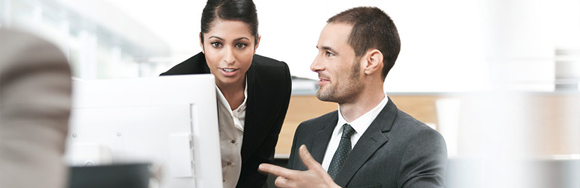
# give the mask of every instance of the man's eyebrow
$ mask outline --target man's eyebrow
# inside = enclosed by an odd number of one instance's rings
[[[326,50],[330,51],[334,53],[337,53],[335,52],[337,51],[332,48],[328,46],[322,46],[321,48],[322,50]],[[319,46],[316,46],[317,49],[320,49]]]
[[[338,53],[336,50],[329,46],[323,46],[320,48],[317,46],[315,47],[318,49],[322,49],[323,50],[330,51],[335,54],[339,54]]]

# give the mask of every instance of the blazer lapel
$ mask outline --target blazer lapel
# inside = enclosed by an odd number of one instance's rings
[[[269,88],[265,88],[257,84],[262,79],[268,79],[260,77],[257,74],[254,65],[251,65],[246,74],[247,78],[248,96],[247,102],[246,117],[244,128],[243,144],[241,154],[242,158],[242,162],[246,161],[251,154],[255,152],[267,135],[276,116],[277,110],[273,110],[272,106],[279,108],[281,102],[277,101],[266,101],[263,99],[267,98]]]
[[[323,159],[329,142],[332,135],[333,130],[337,123],[338,119],[338,114],[339,113],[335,112],[328,118],[328,121],[322,121],[324,124],[320,130],[315,133],[311,148],[308,148],[313,158],[321,164]]]
[[[389,97],[388,102],[361,137],[354,147],[335,178],[335,182],[339,185],[346,186],[357,172],[375,152],[388,142],[388,138],[385,133],[389,132],[393,125],[398,110],[390,98]]]
[[[245,162],[252,153],[256,150],[259,145],[259,138],[263,138],[263,137],[266,132],[264,128],[262,127],[264,124],[256,122],[260,119],[256,117],[261,113],[256,111],[261,109],[255,105],[256,89],[254,84],[255,80],[253,67],[250,67],[247,72],[247,92],[248,97],[247,101],[246,118],[244,128],[243,143],[241,153],[242,158],[242,162]]]

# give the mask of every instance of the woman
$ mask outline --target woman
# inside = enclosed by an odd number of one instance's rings
[[[203,10],[201,23],[200,42],[203,51],[174,67],[161,75],[201,74],[208,73],[214,74],[217,88],[222,164],[224,187],[249,187],[253,188],[262,187],[266,180],[267,176],[258,172],[257,168],[260,163],[271,163],[273,159],[275,146],[287,111],[291,92],[291,76],[287,65],[283,62],[255,54],[260,41],[260,37],[257,32],[258,24],[257,15],[254,3],[250,0],[209,0]]]

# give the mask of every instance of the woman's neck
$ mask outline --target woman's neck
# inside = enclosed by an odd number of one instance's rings
[[[238,108],[243,102],[245,98],[244,92],[246,87],[245,83],[245,79],[242,79],[240,83],[222,84],[216,83],[222,94],[223,94],[231,109],[232,110],[234,110]]]

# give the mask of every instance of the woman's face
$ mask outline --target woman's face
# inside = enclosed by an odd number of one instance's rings
[[[206,60],[211,72],[216,77],[216,83],[220,88],[238,84],[245,84],[245,75],[250,66],[258,44],[255,44],[255,39],[246,23],[239,21],[233,21],[217,19],[213,23],[208,33],[204,33],[203,37],[204,37],[203,43],[201,43],[202,50],[205,55]]]

